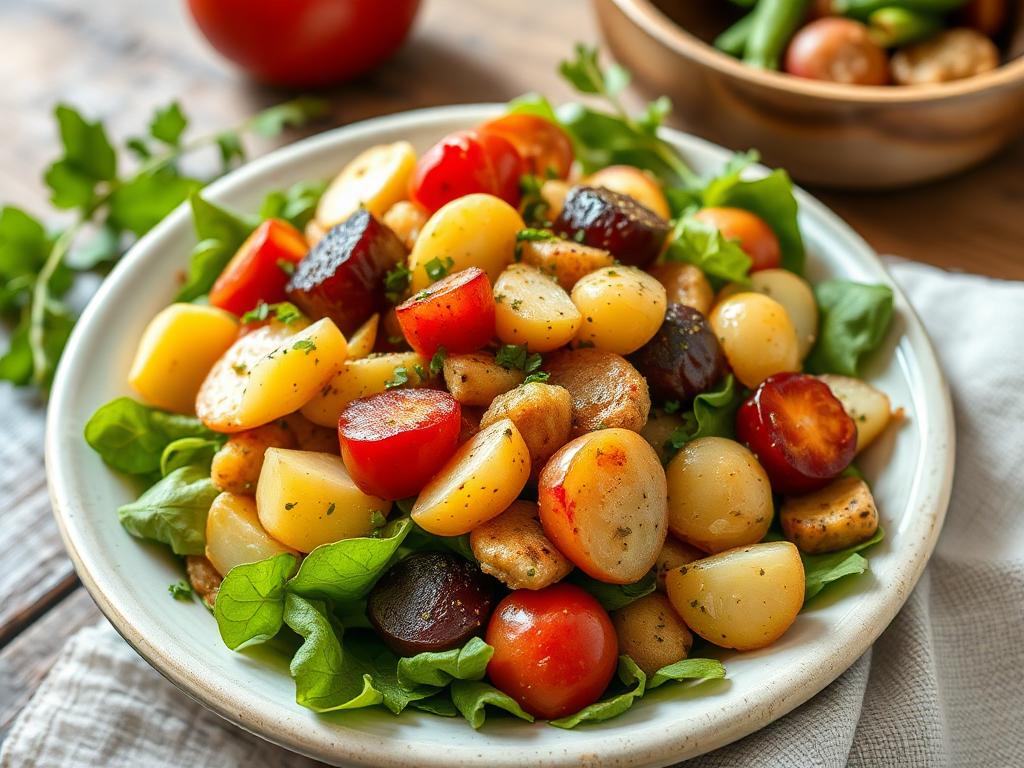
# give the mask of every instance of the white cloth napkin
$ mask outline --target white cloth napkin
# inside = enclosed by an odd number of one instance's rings
[[[900,261],[891,269],[923,318],[950,380],[957,417],[957,476],[945,528],[929,566],[901,613],[870,651],[822,693],[792,713],[747,738],[688,763],[686,767],[927,766],[1024,767],[1024,505],[1024,285],[944,272]],[[242,732],[190,700],[154,672],[106,624],[84,630],[73,638],[12,729],[0,754],[1,768],[86,766],[168,768],[180,766],[245,766],[251,768],[317,765]]]

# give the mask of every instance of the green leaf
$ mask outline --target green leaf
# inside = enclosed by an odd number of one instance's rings
[[[736,383],[733,375],[729,374],[716,388],[698,395],[694,400],[691,413],[684,415],[684,425],[674,430],[665,446],[666,451],[672,455],[680,450],[686,443],[701,437],[715,436],[731,438],[735,438],[735,414],[744,399],[744,392]]]
[[[29,343],[27,317],[13,330],[7,351],[0,358],[0,381],[8,381],[17,386],[27,385],[31,380],[33,371],[33,359],[31,347]]]
[[[166,476],[176,469],[193,464],[209,468],[214,454],[223,444],[224,440],[220,438],[184,437],[173,441],[164,448],[160,460],[160,471],[162,476]]]
[[[410,702],[411,707],[443,717],[456,717],[459,713],[455,707],[451,699],[451,695],[449,689],[445,689],[433,695],[421,700]]]
[[[74,318],[68,310],[57,302],[51,301],[45,309],[43,323],[43,342],[42,347],[46,363],[42,375],[41,383],[44,387],[50,383],[60,357],[74,324]],[[12,332],[8,350],[0,359],[0,380],[5,380],[19,386],[26,385],[34,381],[34,372],[32,348],[29,331],[29,319],[26,313]]]
[[[86,442],[113,468],[131,474],[148,475],[160,469],[162,456],[168,445],[182,438],[214,439],[215,435],[194,417],[162,411],[142,404],[128,397],[120,397],[101,406],[90,418],[85,427],[84,434]]]
[[[528,114],[544,118],[556,124],[559,123],[555,110],[548,99],[541,94],[533,93],[528,93],[514,99],[507,104],[507,112],[511,114]]]
[[[267,194],[261,206],[259,214],[261,219],[279,219],[287,221],[301,231],[312,218],[321,197],[328,183],[320,180],[312,182],[299,182],[284,190],[276,190]]]
[[[89,123],[74,108],[63,104],[56,107],[55,114],[64,151],[63,161],[83,176],[94,181],[109,181],[116,177],[116,154],[100,121]]]
[[[236,131],[226,131],[219,134],[214,138],[219,151],[223,169],[228,170],[236,161],[241,162],[245,162],[247,155],[240,136]]]
[[[175,101],[166,107],[157,109],[149,126],[150,135],[156,139],[170,146],[176,147],[180,145],[180,139],[188,124],[188,119],[184,114],[179,103]]]
[[[618,676],[621,682],[628,687],[626,691],[590,705],[576,713],[559,719],[548,721],[551,726],[567,729],[574,728],[582,722],[600,722],[616,717],[629,709],[635,700],[644,695],[646,682],[646,675],[629,656],[619,656]]]
[[[96,199],[96,181],[83,173],[67,160],[60,160],[53,163],[44,173],[44,180],[51,190],[51,202],[56,208],[67,209],[80,208],[87,209]]]
[[[172,211],[203,186],[201,181],[179,175],[173,167],[164,166],[154,171],[136,176],[114,191],[109,200],[110,220],[114,227],[130,231],[138,236],[142,236],[160,222]]]
[[[380,531],[380,538],[359,538],[347,539],[319,546],[307,555],[294,578],[289,582],[289,589],[296,594],[313,599],[328,599],[340,602],[363,598],[385,569],[409,532],[412,524],[408,518],[402,517],[390,523]]]
[[[254,132],[262,136],[271,137],[279,134],[286,128],[300,127],[312,120],[322,117],[329,112],[329,102],[324,99],[308,97],[301,97],[278,105],[265,110],[257,115],[250,121],[249,125]]]
[[[437,687],[429,685],[403,685],[398,678],[398,666],[400,662],[397,656],[381,644],[378,636],[371,632],[360,632],[350,633],[346,631],[342,644],[344,657],[343,669],[350,670],[349,675],[368,676],[373,689],[381,695],[383,704],[394,714],[399,714],[411,703],[433,696],[438,691]]]
[[[206,520],[209,509],[218,492],[211,481],[208,469],[201,466],[186,466],[175,470],[151,487],[137,500],[119,508],[118,513],[122,526],[133,536],[162,542],[170,545],[176,555],[200,555],[204,553]]]
[[[816,373],[834,373],[857,377],[864,360],[881,345],[886,336],[892,320],[894,297],[890,286],[862,284],[842,279],[833,279],[818,284],[814,289],[821,316],[818,339],[807,360],[807,368]]]
[[[35,275],[44,263],[50,250],[51,244],[42,223],[21,209],[9,206],[5,206],[0,209],[0,281],[6,282],[25,275]]]
[[[623,607],[642,597],[651,593],[656,589],[656,577],[653,571],[648,572],[643,578],[633,584],[623,585],[610,584],[596,580],[577,569],[571,572],[566,581],[581,587],[597,599],[607,611],[613,611]]]
[[[565,79],[579,92],[590,94],[602,94],[609,90],[606,85],[605,79],[598,62],[598,47],[577,43],[574,50],[575,58],[561,61],[558,68],[560,75]]]
[[[859,552],[880,542],[884,537],[884,531],[880,526],[873,536],[865,541],[840,551],[821,555],[808,555],[801,553],[805,572],[805,603],[829,584],[847,576],[860,574],[868,570],[868,561]]]
[[[700,268],[705,274],[726,282],[735,282],[744,285],[750,284],[748,274],[752,263],[751,258],[743,251],[735,240],[728,240],[712,225],[689,216],[685,216],[676,222],[665,258],[672,261],[688,262]]]
[[[726,669],[720,661],[714,659],[696,658],[688,658],[658,669],[649,679],[646,686],[647,691],[652,690],[671,680],[680,681],[686,679],[696,679],[700,680],[724,678],[726,674]]]
[[[499,348],[495,356],[495,362],[506,369],[523,371],[527,373],[533,373],[541,367],[543,361],[539,353],[529,353],[526,344],[518,345],[507,344]]]
[[[493,655],[494,649],[477,636],[469,640],[463,647],[441,652],[425,652],[409,658],[401,658],[398,662],[397,673],[399,683],[408,689],[424,685],[439,687],[445,687],[454,680],[481,680],[485,675],[488,663]]]
[[[484,724],[486,717],[485,707],[489,705],[503,710],[527,722],[533,722],[533,716],[523,710],[514,699],[490,685],[479,681],[456,680],[451,683],[450,691],[453,704],[474,729],[478,729]]]
[[[295,569],[296,557],[289,553],[282,553],[260,561],[239,565],[231,569],[221,583],[214,607],[214,614],[222,640],[228,648],[234,650],[264,642],[277,635],[283,625],[285,609],[285,584]]]
[[[194,594],[193,590],[189,582],[185,580],[180,580],[177,582],[173,583],[168,586],[168,593],[176,600],[191,602]]]
[[[190,198],[192,208],[194,227],[199,241],[193,250],[186,281],[176,297],[176,301],[191,301],[207,293],[212,287],[217,278],[254,228],[257,222],[214,205],[195,193]]]

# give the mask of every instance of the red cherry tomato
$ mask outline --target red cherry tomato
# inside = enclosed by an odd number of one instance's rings
[[[483,135],[491,134],[500,135],[512,143],[525,163],[526,172],[545,178],[568,178],[574,158],[573,146],[569,137],[561,128],[550,121],[535,115],[523,114],[510,114],[482,124],[477,130]]]
[[[419,0],[389,0],[385,12],[377,0],[188,0],[191,12],[201,31],[216,49],[260,80],[272,84],[306,87],[330,84],[353,77],[374,67],[392,54],[406,37],[419,6]]]
[[[432,213],[451,200],[473,193],[485,193],[497,196],[514,206],[518,205],[520,197],[519,180],[524,171],[524,163],[512,143],[502,136],[492,133],[483,135],[473,130],[450,133],[420,157],[410,182],[409,193],[411,199]]]
[[[849,466],[856,451],[857,429],[853,420],[825,383],[809,375],[797,373],[780,373],[767,378],[737,412],[736,427],[738,439],[748,445],[768,474],[773,491],[785,494],[799,494],[822,488]]]
[[[751,271],[755,271],[778,267],[781,262],[781,247],[778,239],[774,232],[763,219],[743,209],[723,207],[713,207],[699,210],[694,218],[714,226],[727,239],[738,240],[740,248],[752,258]]]
[[[340,413],[338,431],[342,457],[346,467],[356,484],[364,493],[389,499],[400,499],[416,495],[440,469],[456,450],[461,426],[461,409],[459,403],[447,392],[428,389],[405,389],[390,391],[353,401]]]
[[[791,40],[785,56],[784,69],[790,74],[800,77],[848,84],[869,85],[886,85],[890,78],[888,55],[871,38],[867,26],[851,19],[835,17],[826,17],[811,22],[798,31]]]
[[[527,711],[539,717],[552,719],[573,713],[596,701],[607,687],[616,669],[618,652],[617,638],[609,616],[596,599],[575,585],[559,583],[537,591],[518,590],[504,598],[492,614],[485,636],[485,641],[495,649],[486,671],[493,684],[514,699]]]
[[[425,357],[432,357],[440,346],[450,353],[466,353],[475,351],[486,345],[494,336],[496,307],[491,286],[486,273],[476,266],[449,275],[414,295],[396,308],[396,315],[403,334],[413,350]]]
[[[210,291],[209,300],[212,305],[239,315],[253,309],[261,302],[274,303],[283,301],[287,298],[285,288],[289,278],[288,265],[295,265],[307,254],[308,246],[302,234],[288,223],[271,219],[263,222],[246,240],[225,268]]]

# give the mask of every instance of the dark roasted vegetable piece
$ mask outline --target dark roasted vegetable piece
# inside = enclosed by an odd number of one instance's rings
[[[699,394],[712,388],[725,372],[725,358],[720,346],[705,316],[692,307],[674,303],[669,305],[664,322],[655,336],[629,359],[646,379],[653,398],[660,401],[676,400],[686,404]]]
[[[586,245],[607,250],[622,263],[642,267],[647,266],[658,256],[670,231],[669,223],[631,197],[598,187],[575,186],[568,192],[562,211],[552,227],[556,232],[567,239],[574,239]]]
[[[383,641],[399,656],[409,656],[428,651],[441,651],[462,646],[470,637],[482,633],[493,607],[496,582],[481,572],[477,566],[454,554],[439,552],[421,552],[399,561],[379,580],[368,597],[367,613],[371,623]]]
[[[343,222],[332,228],[299,263],[287,286],[290,299],[312,318],[330,317],[346,336],[351,333],[375,312],[383,311],[389,306],[385,298],[384,278],[387,272],[406,257],[406,249],[394,233],[364,209],[360,209]]]

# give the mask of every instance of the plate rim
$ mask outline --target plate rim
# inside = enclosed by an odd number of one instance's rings
[[[920,395],[937,399],[927,411],[936,420],[944,450],[932,460],[941,466],[931,506],[931,527],[913,549],[914,561],[901,563],[899,595],[880,597],[881,610],[873,616],[874,622],[832,657],[827,674],[804,664],[798,684],[788,683],[784,698],[765,701],[773,685],[746,709],[747,715],[768,708],[767,717],[726,717],[712,736],[695,742],[664,732],[642,741],[615,736],[601,740],[595,729],[589,746],[554,749],[547,745],[528,746],[501,761],[474,746],[452,745],[445,754],[410,748],[422,742],[390,741],[365,733],[362,745],[336,739],[330,743],[296,727],[276,730],[270,714],[240,702],[192,671],[156,643],[150,643],[131,623],[127,614],[98,585],[81,550],[71,521],[77,502],[68,496],[61,465],[63,416],[74,408],[70,368],[99,308],[139,259],[182,226],[189,219],[188,204],[183,204],[134,245],[106,278],[76,324],[55,377],[48,409],[45,442],[46,476],[52,507],[65,547],[82,582],[105,617],[142,658],[189,697],[250,733],[311,758],[348,764],[450,768],[454,760],[466,765],[577,765],[583,759],[590,765],[661,765],[711,751],[757,731],[812,698],[848,669],[892,622],[920,578],[936,545],[951,495],[955,454],[955,430],[950,392],[927,333],[911,305],[870,246],[836,214],[804,190],[796,188],[801,211],[811,211],[844,239],[842,250],[860,251],[863,266],[869,266],[877,279],[893,287],[896,307],[907,323],[903,331],[918,354],[916,359],[933,388]],[[214,199],[248,180],[301,161],[303,157],[359,141],[381,130],[462,120],[469,124],[493,116],[504,104],[468,104],[410,110],[346,125],[287,145],[252,161],[208,185],[203,192]],[[729,151],[695,136],[664,127],[660,133],[682,150],[718,154]],[[599,740],[605,749],[599,756],[594,746]],[[346,728],[346,734],[362,733],[355,728]]]

